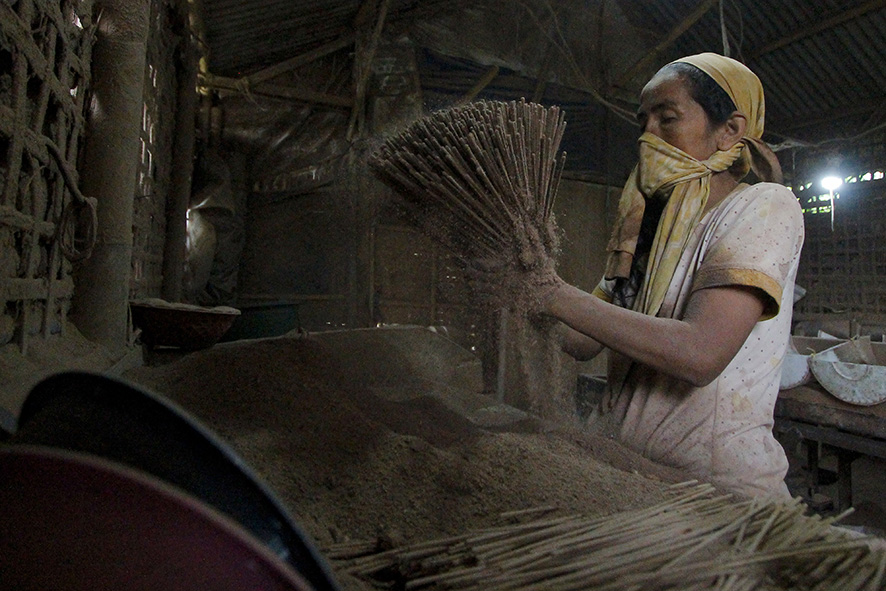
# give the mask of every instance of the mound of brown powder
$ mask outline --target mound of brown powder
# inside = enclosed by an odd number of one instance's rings
[[[685,476],[645,460],[612,441],[591,436],[576,426],[553,426],[505,407],[480,394],[479,366],[470,362],[470,355],[440,335],[425,329],[390,331],[375,329],[231,343],[186,356],[171,364],[130,370],[124,377],[172,399],[217,432],[268,483],[301,526],[322,547],[334,542],[390,535],[405,542],[462,532],[494,523],[499,513],[549,505],[566,514],[602,515],[662,501],[667,485]],[[482,428],[477,418],[491,414],[516,417],[490,430]]]

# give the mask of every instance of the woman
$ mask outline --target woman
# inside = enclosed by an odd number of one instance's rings
[[[783,185],[767,182],[750,185],[740,182],[752,167],[760,180],[781,180],[777,159],[762,141],[765,99],[759,79],[741,63],[713,53],[686,57],[662,68],[643,89],[638,115],[642,130],[639,162],[624,188],[609,251],[605,278],[592,295],[559,281],[542,302],[542,311],[566,325],[564,348],[579,359],[590,359],[605,346],[610,349],[609,395],[595,424],[611,428],[624,443],[654,460],[681,468],[742,496],[786,496],[786,456],[771,431],[782,362],[789,338],[794,284],[803,238],[803,218],[796,198]]]

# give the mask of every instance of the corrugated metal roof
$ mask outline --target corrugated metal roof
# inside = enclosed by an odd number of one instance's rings
[[[204,0],[204,21],[206,41],[210,48],[210,67],[214,73],[233,76],[292,57],[337,37],[348,30],[359,7],[359,0],[333,0],[306,2],[293,2],[289,0]]]
[[[761,77],[767,96],[767,126],[769,130],[787,135],[802,133],[807,122],[827,121],[872,112],[886,102],[886,1],[806,0],[733,0],[724,4],[724,22],[729,35],[732,56],[745,62]],[[710,10],[669,47],[664,58],[671,59],[703,51],[723,52],[722,31],[718,3],[714,2]],[[623,0],[623,4],[629,4],[634,19],[669,32],[698,5],[699,1],[647,2],[639,0]]]
[[[721,3],[733,57],[740,58],[759,74],[767,93],[767,129],[777,135],[817,140],[829,132],[816,124],[840,119],[865,122],[886,103],[886,0],[733,0]],[[225,76],[239,76],[304,53],[352,31],[354,20],[364,0],[313,0],[305,3],[288,0],[202,0],[206,42],[210,48],[210,71]],[[708,10],[630,81],[627,95],[636,92],[656,66],[683,55],[707,51],[723,52],[719,2],[708,0],[615,0],[617,6],[637,30],[649,34],[637,42],[638,54],[642,58],[644,45],[661,43],[704,2]],[[470,2],[472,11],[484,10],[484,5],[508,9],[526,27],[542,25],[527,18],[526,6],[533,5],[543,17],[547,6],[560,10],[559,19],[574,18],[576,9],[603,14],[613,8],[600,5],[606,0],[486,0]],[[399,27],[442,10],[459,10],[459,0],[390,0],[387,27]],[[576,55],[587,55],[609,45],[616,47],[614,39],[595,39],[592,31],[579,31],[567,41]],[[520,39],[508,39],[503,42],[502,61]],[[616,81],[625,71],[609,71],[609,78]],[[865,131],[856,125],[841,132],[854,133]],[[451,47],[451,56],[463,56],[458,47]],[[453,76],[461,84],[470,84],[469,78]],[[610,30],[608,35],[626,35],[626,31]],[[436,52],[447,53],[446,47],[433,47]]]
[[[308,1],[276,0],[203,0],[203,21],[205,28],[205,39],[210,49],[210,65],[213,73],[230,76],[247,73],[304,53],[353,31],[353,23],[365,0],[312,0]],[[387,27],[397,26],[406,19],[419,17],[457,8],[459,3],[445,0],[390,0],[386,22]]]

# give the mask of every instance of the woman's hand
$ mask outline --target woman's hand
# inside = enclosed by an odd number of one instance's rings
[[[483,305],[493,309],[507,308],[530,315],[545,314],[549,297],[560,286],[565,284],[552,267],[540,266],[530,269],[524,269],[514,264],[492,259],[475,259],[468,262],[465,267],[465,275],[471,292]]]

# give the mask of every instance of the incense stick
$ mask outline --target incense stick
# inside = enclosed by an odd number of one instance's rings
[[[787,502],[742,501],[718,494],[708,485],[690,484],[673,488],[673,498],[655,506],[598,518],[576,516],[543,519],[493,528],[379,553],[375,562],[360,558],[332,563],[337,567],[384,587],[394,576],[405,589],[448,589],[504,591],[600,589],[614,591],[649,589],[716,589],[724,591],[759,589],[838,589],[849,591],[885,588],[886,549],[870,544],[868,539],[848,536],[832,526],[832,519],[804,516],[805,506],[797,499]],[[530,509],[504,513],[504,519],[530,516],[537,510]],[[547,513],[551,507],[538,508],[538,514]]]

